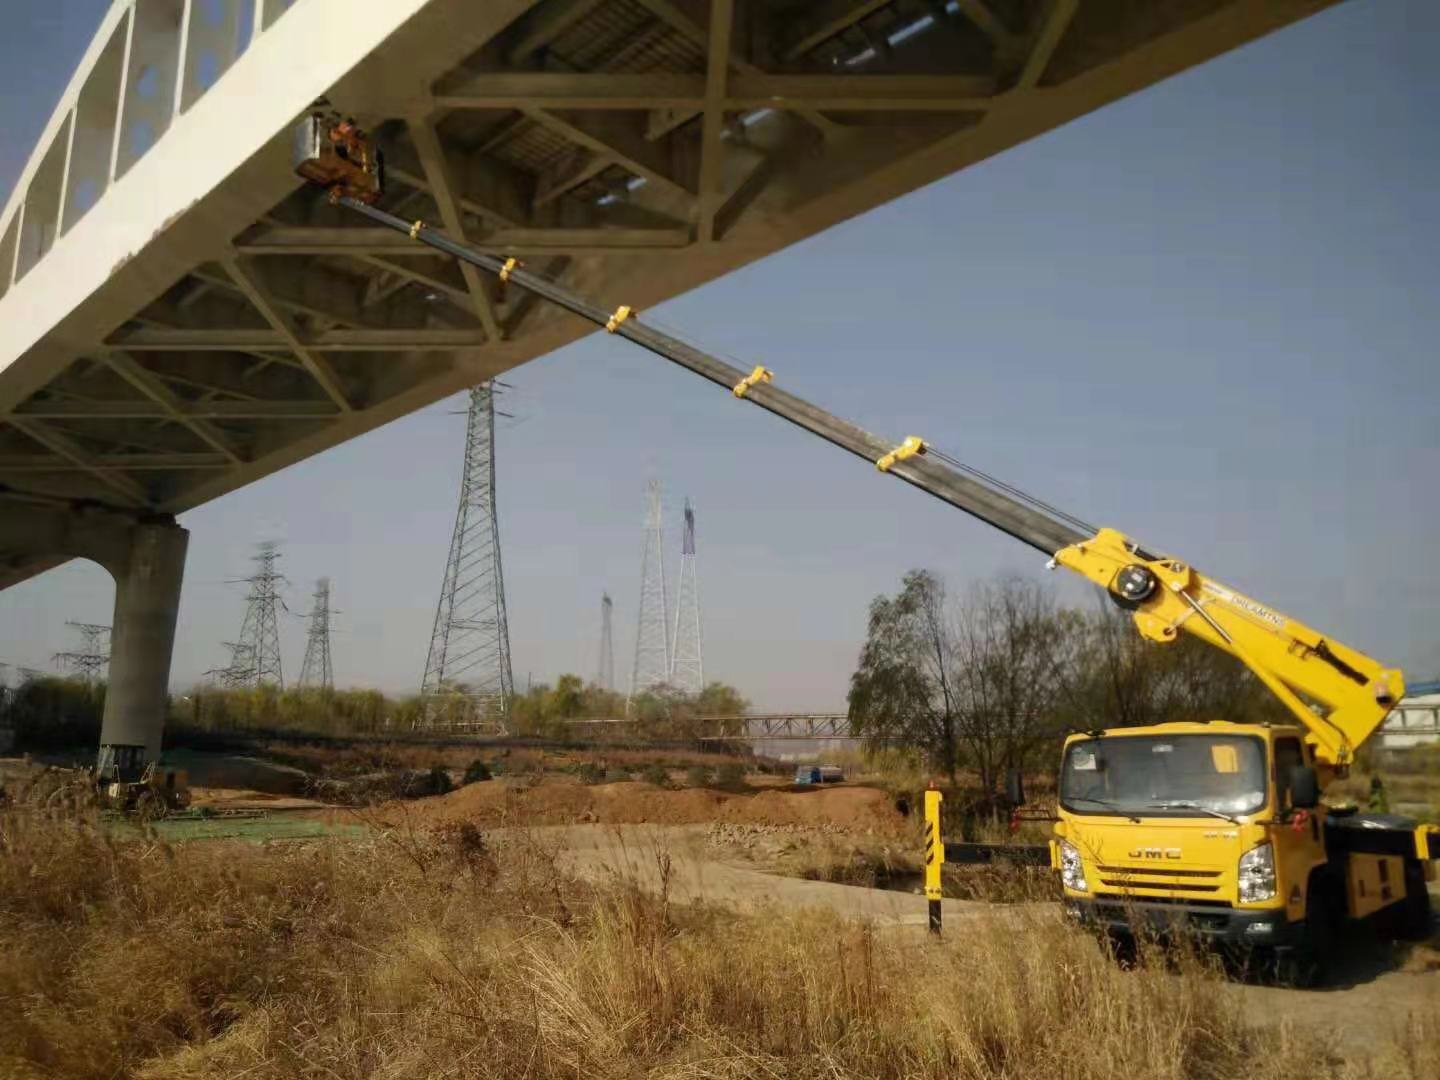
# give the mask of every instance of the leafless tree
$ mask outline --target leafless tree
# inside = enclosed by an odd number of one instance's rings
[[[1280,721],[1287,715],[1273,695],[1233,657],[1198,639],[1184,634],[1171,644],[1157,644],[1138,635],[1127,613],[1102,600],[1099,610],[1084,618],[1083,643],[1065,712],[1070,726],[1081,729],[1144,725],[1177,720],[1217,720]]]
[[[951,638],[958,683],[957,712],[961,739],[987,795],[995,791],[1005,770],[1027,766],[1040,748],[1050,745],[1059,733],[1058,719],[1063,713],[1063,703],[1074,678],[1080,622],[1071,612],[1057,610],[1051,595],[1034,582],[1014,577],[974,586],[953,612]]]
[[[1233,658],[1187,634],[1167,646],[1152,643],[1138,635],[1127,614],[1107,603],[1092,613],[1059,607],[1040,584],[1013,576],[975,585],[958,601],[948,599],[942,580],[930,571],[907,572],[897,595],[872,601],[866,640],[849,694],[851,730],[878,745],[897,741],[919,749],[954,782],[957,766],[967,763],[977,771],[985,797],[994,794],[1006,769],[1027,769],[1051,758],[1065,732],[1183,720],[1276,720],[1285,714],[1272,695]]]

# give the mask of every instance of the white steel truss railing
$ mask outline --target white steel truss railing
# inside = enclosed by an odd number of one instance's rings
[[[300,0],[115,0],[60,100],[0,216],[0,297],[44,259],[56,242],[92,209],[110,187],[158,144],[173,121],[208,91],[248,47]]]

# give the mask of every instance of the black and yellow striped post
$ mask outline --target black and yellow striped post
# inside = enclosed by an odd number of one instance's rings
[[[932,788],[924,792],[925,893],[928,904],[928,925],[931,933],[940,934],[942,917],[942,890],[941,877],[945,856],[945,848],[942,834],[940,807],[944,797],[939,790]]]

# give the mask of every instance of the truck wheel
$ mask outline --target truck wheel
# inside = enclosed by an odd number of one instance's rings
[[[1278,954],[1276,965],[1277,981],[1282,985],[1300,989],[1309,989],[1323,986],[1329,974],[1329,967],[1338,938],[1339,924],[1342,914],[1334,894],[1323,881],[1312,881],[1307,897],[1307,909],[1299,939],[1293,947]]]
[[[1418,859],[1408,858],[1404,861],[1403,877],[1405,888],[1405,896],[1395,907],[1394,933],[1397,938],[1408,941],[1423,941],[1428,939],[1432,932],[1432,908],[1422,865]]]

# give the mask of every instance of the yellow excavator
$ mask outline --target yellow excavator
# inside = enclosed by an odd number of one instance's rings
[[[1289,723],[1174,723],[1074,733],[1064,744],[1050,862],[1062,877],[1065,911],[1077,920],[1125,935],[1141,924],[1190,933],[1247,951],[1264,950],[1296,984],[1316,981],[1344,922],[1381,915],[1406,934],[1428,933],[1431,918],[1427,886],[1440,855],[1440,828],[1386,815],[1346,813],[1324,806],[1319,795],[1329,780],[1344,773],[1405,691],[1402,674],[1203,574],[1182,560],[1154,552],[1119,531],[1094,527],[944,453],[918,437],[887,441],[778,388],[766,367],[743,371],[644,323],[631,307],[600,308],[509,258],[483,253],[419,221],[405,220],[383,209],[382,157],[354,123],[316,114],[297,133],[296,169],[305,178],[328,189],[333,203],[531,292],[722,387],[736,399],[772,412],[1019,540],[1097,585],[1130,614],[1140,635],[1163,646],[1189,633],[1236,657],[1277,696],[1291,714]]]

